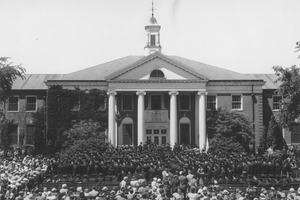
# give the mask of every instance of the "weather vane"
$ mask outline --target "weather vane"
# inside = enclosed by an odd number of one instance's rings
[[[151,8],[152,12],[152,18],[154,15],[154,0],[152,0],[152,10]]]

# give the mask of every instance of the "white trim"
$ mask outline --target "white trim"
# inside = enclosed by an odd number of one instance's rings
[[[36,112],[37,110],[37,96],[35,95],[26,95],[25,99],[26,98],[25,108],[25,112]],[[36,99],[35,106],[35,110],[27,110],[27,97],[35,97]]]
[[[166,92],[173,91],[174,89],[175,88],[170,88],[158,89],[160,88],[146,89],[146,88],[142,90],[144,91],[160,92]],[[114,90],[118,92],[123,91],[139,91],[142,89],[138,88],[132,88],[128,89],[116,89]],[[180,92],[183,91],[193,92],[197,92],[200,90],[198,89],[194,88],[196,89],[176,89],[176,91]]]
[[[209,101],[208,103],[208,96],[215,96],[215,109],[219,108],[218,107],[218,95],[216,94],[210,94],[206,95],[206,105],[207,103],[206,107],[207,109],[205,110],[209,111],[213,110],[209,108],[208,105]]]
[[[231,94],[231,110],[236,111],[243,111],[243,95],[241,94]],[[232,102],[233,104],[232,97],[235,96],[241,96],[241,108],[240,109],[236,109],[232,108]]]
[[[20,112],[20,103],[19,99],[20,101],[19,95],[13,95],[8,97],[8,101],[7,112]],[[12,110],[14,111],[10,111],[9,108],[9,98],[11,97],[17,97],[18,99],[18,110],[16,111]]]
[[[280,107],[280,101],[282,100],[282,97],[279,95],[272,95],[272,111],[280,111],[280,108],[279,109],[274,109],[274,97],[280,97],[281,99],[279,102],[278,101],[279,105],[278,106]]]

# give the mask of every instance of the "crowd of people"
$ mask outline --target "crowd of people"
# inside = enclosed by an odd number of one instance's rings
[[[179,199],[240,199],[300,199],[300,190],[296,184],[300,184],[300,179],[297,172],[299,167],[298,154],[299,150],[295,148],[268,155],[245,154],[215,151],[215,152],[204,153],[196,149],[177,145],[172,149],[168,146],[157,146],[152,144],[134,147],[130,146],[119,148],[111,147],[104,152],[89,151],[75,153],[63,159],[59,156],[50,158],[39,156],[35,157],[26,155],[14,155],[7,158],[3,158],[0,162],[1,181],[0,200],[9,199],[36,199],[40,200],[69,199],[155,199],[160,200]],[[79,183],[84,179],[88,181],[87,177],[92,177],[95,187],[91,188],[71,188],[66,185],[74,183]],[[110,190],[101,182],[105,176],[113,176],[117,178],[119,185]],[[55,182],[60,184],[61,188],[41,188],[41,182]],[[237,183],[244,188],[231,188],[230,183]],[[67,175],[62,179],[57,179],[60,174]],[[286,187],[290,190],[285,191]]]

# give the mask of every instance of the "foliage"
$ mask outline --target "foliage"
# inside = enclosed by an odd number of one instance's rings
[[[80,154],[84,154],[91,151],[94,152],[102,152],[106,150],[108,148],[109,144],[105,141],[106,137],[104,132],[100,131],[103,129],[100,123],[98,122],[94,122],[91,120],[83,120],[73,125],[71,129],[64,131],[62,137],[64,142],[63,147],[63,148],[60,154],[60,158],[63,159],[69,156],[69,155]]]
[[[230,138],[235,141],[239,142],[244,148],[248,149],[251,138],[252,133],[252,129],[249,122],[244,115],[241,114],[236,112],[231,112],[227,110],[222,108],[218,108],[217,110],[212,111],[208,113],[207,122],[207,129],[209,138],[212,138],[219,134],[226,138]]]
[[[105,91],[94,89],[87,91],[80,90],[76,89],[74,90],[64,89],[60,86],[53,86],[48,90],[47,103],[47,145],[49,153],[53,153],[59,150],[62,146],[62,136],[63,132],[71,128],[73,124],[79,121],[84,120],[91,120],[100,123],[100,128],[103,132],[107,126],[108,120],[108,115],[106,103],[106,98]],[[75,100],[80,103],[77,106]]]
[[[209,148],[208,152],[212,152],[217,153],[215,152],[226,153],[241,153],[245,152],[245,148],[239,142],[233,138],[226,137],[221,134],[216,134],[210,141]]]
[[[0,101],[3,102],[6,100],[10,92],[14,81],[19,77],[23,79],[25,78],[25,74],[26,70],[20,65],[13,65],[12,62],[9,62],[9,58],[7,57],[0,57]]]
[[[282,134],[279,126],[278,123],[275,118],[273,114],[270,119],[267,135],[266,140],[268,148],[269,147],[274,147],[272,148],[282,150],[284,142]]]
[[[282,99],[280,107],[279,121],[281,125],[285,128],[292,130],[293,125],[296,118],[299,117],[300,113],[300,69],[295,66],[293,66],[289,68],[285,68],[285,69],[280,66],[275,66],[273,68],[278,78],[276,81],[280,83],[280,85],[276,91],[276,95],[277,93]]]
[[[296,52],[299,52],[300,50],[300,42],[296,42]],[[297,57],[300,58],[300,55]]]
[[[10,147],[10,142],[9,133],[9,127],[12,123],[12,121],[10,121],[5,117],[4,113],[0,112],[0,147],[4,152],[4,154],[5,156]]]
[[[67,148],[71,146],[72,146],[79,141],[85,141],[91,138],[95,139],[94,140],[98,139],[104,142],[106,137],[104,133],[102,132],[103,128],[99,122],[94,122],[91,120],[83,120],[73,125],[71,129],[68,130],[63,132],[62,137],[64,142],[63,147],[63,148]]]
[[[263,126],[263,131],[260,138],[259,142],[258,153],[260,154],[264,154],[264,153],[267,149],[268,148],[267,141],[267,130],[266,126]]]
[[[45,147],[46,143],[45,138],[45,126],[46,128],[45,119],[45,108],[43,107],[39,108],[38,108],[37,112],[33,113],[32,114],[32,118],[34,121],[35,126],[34,139],[34,153],[45,153]]]

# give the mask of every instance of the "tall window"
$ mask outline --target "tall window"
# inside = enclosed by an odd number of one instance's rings
[[[159,136],[154,136],[154,142],[157,146],[159,143]]]
[[[291,132],[291,143],[300,143],[300,124],[295,124],[293,127],[292,131]]]
[[[159,95],[152,95],[151,98],[151,109],[154,110],[161,110],[161,96]]]
[[[232,109],[239,110],[243,109],[242,108],[242,96],[240,95],[232,95]]]
[[[150,44],[151,46],[155,46],[156,44],[155,38],[156,40],[155,35],[151,35],[150,40]]]
[[[9,96],[8,103],[8,111],[19,111],[19,102],[18,104],[19,100],[19,97],[17,96],[11,96],[10,98]]]
[[[35,126],[33,125],[27,125],[26,130],[26,144],[28,144],[33,145],[34,143],[34,138]]]
[[[14,145],[18,144],[18,125],[13,124],[15,125],[10,125],[8,129],[9,139],[10,145]]]
[[[37,97],[35,96],[27,96],[26,99],[26,111],[36,111],[37,105]]]
[[[207,98],[207,109],[212,110],[213,110],[217,109],[216,96],[217,95],[208,95]]]
[[[179,109],[182,110],[190,110],[190,95],[179,95]]]
[[[133,110],[133,95],[122,95],[122,109],[125,111],[129,111]]]
[[[281,96],[273,96],[273,110],[279,110],[280,108]]]

